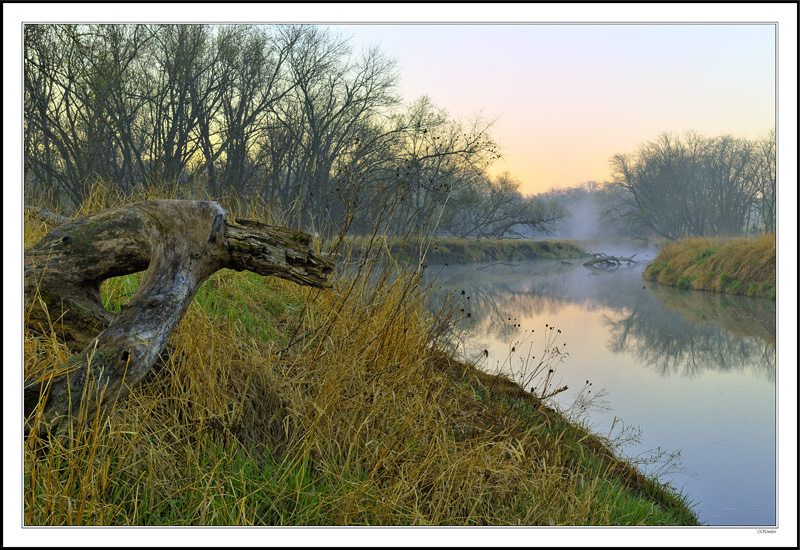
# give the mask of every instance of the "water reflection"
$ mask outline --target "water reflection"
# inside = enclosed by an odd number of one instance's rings
[[[604,314],[603,319],[609,330],[610,337],[609,348],[615,352],[633,351],[642,364],[653,367],[660,375],[678,375],[691,378],[697,376],[702,370],[711,369],[722,371],[750,369],[774,383],[776,358],[775,354],[774,331],[770,342],[757,337],[742,337],[723,328],[724,322],[718,324],[710,322],[698,323],[690,321],[680,312],[664,310],[660,303],[642,299],[630,314],[624,313],[616,319]],[[706,300],[706,296],[699,296],[697,302]]]
[[[756,336],[775,345],[776,325],[776,303],[771,300],[729,295],[711,292],[701,292],[663,287],[656,284],[650,288],[665,309],[680,311],[687,319],[699,323],[714,323],[733,333],[743,336]]]
[[[486,360],[479,363],[488,370],[501,369],[520,378],[517,366],[526,352],[542,356],[545,322],[562,330],[569,358],[557,371],[556,386],[568,385],[570,389],[554,399],[564,411],[579,401],[582,386],[589,380],[605,394],[610,410],[592,410],[588,421],[599,433],[611,435],[621,418],[626,426],[640,426],[643,439],[629,444],[624,451],[630,457],[646,456],[654,449],[681,450],[682,465],[692,476],[678,472],[658,478],[684,488],[698,505],[700,519],[710,525],[775,525],[775,302],[663,287],[642,280],[642,264],[609,272],[587,270],[578,262],[571,266],[551,261],[509,265],[429,267],[430,281],[442,289],[433,297],[437,305],[449,291],[457,296],[466,315],[458,328],[466,333],[470,361],[486,349]]]
[[[665,376],[695,377],[703,370],[723,371],[750,369],[771,382],[775,380],[775,305],[767,300],[661,287],[641,279],[642,266],[605,272],[585,268],[580,265],[566,266],[556,261],[534,261],[515,266],[497,265],[482,269],[478,266],[445,266],[430,271],[439,273],[434,283],[444,290],[433,297],[435,307],[442,301],[445,291],[463,292],[462,304],[471,315],[460,323],[459,328],[471,335],[481,335],[508,342],[519,336],[518,319],[554,315],[568,305],[576,305],[586,311],[611,310],[601,315],[608,338],[607,347],[615,353],[629,352],[635,354],[639,361]]]

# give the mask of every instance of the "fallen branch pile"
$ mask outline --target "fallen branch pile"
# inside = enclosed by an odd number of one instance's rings
[[[583,263],[583,266],[592,268],[613,269],[620,267],[624,262],[628,266],[636,263],[636,260],[634,260],[635,254],[630,257],[626,257],[608,256],[602,253],[592,253],[594,258]]]

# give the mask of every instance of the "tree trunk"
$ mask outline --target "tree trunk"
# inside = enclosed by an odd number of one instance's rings
[[[315,288],[329,287],[327,276],[332,272],[333,263],[310,250],[311,237],[300,232],[246,220],[228,221],[226,211],[213,201],[158,200],[134,203],[91,214],[54,229],[26,253],[24,261],[24,288],[27,326],[34,330],[55,330],[66,340],[83,351],[37,380],[26,380],[24,387],[24,406],[27,428],[43,420],[45,425],[80,412],[90,413],[128,393],[152,368],[190,304],[199,286],[219,269],[249,270],[262,275],[273,275]],[[109,278],[143,271],[147,271],[136,293],[117,315],[106,310],[101,303],[100,284]]]

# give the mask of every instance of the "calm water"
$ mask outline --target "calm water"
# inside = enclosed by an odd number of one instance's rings
[[[501,370],[521,377],[529,354],[528,371],[540,360],[547,332],[566,355],[555,369],[554,385],[570,387],[554,398],[561,408],[577,411],[593,397],[583,416],[596,432],[625,442],[622,449],[627,456],[642,459],[641,468],[689,494],[702,521],[709,525],[771,526],[776,520],[775,302],[663,287],[642,280],[643,264],[610,272],[586,269],[576,260],[569,266],[557,261],[528,262],[515,266],[502,265],[430,266],[428,273],[439,273],[435,283],[445,291],[465,292],[463,300],[472,316],[460,323],[465,335],[462,352],[466,359],[479,362],[486,371]],[[654,257],[642,250],[636,258]]]

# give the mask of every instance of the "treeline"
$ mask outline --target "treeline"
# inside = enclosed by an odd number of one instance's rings
[[[773,233],[776,229],[776,143],[774,129],[761,139],[747,140],[725,135],[710,138],[694,132],[686,132],[682,138],[667,132],[642,145],[634,153],[614,155],[611,160],[613,179],[605,187],[613,206],[608,212],[608,217],[630,233],[657,235],[670,239],[692,236],[736,236],[762,232]]]
[[[403,106],[396,95],[397,73],[394,61],[375,48],[354,52],[347,39],[319,26],[189,25],[25,25],[24,34],[24,183],[27,197],[48,192],[69,209],[81,203],[97,180],[128,194],[143,186],[170,184],[213,198],[227,197],[235,201],[259,201],[285,213],[302,229],[332,233],[346,226],[363,231],[379,225],[393,233],[435,233],[458,236],[504,236],[525,228],[546,230],[564,211],[519,193],[519,183],[509,176],[490,178],[485,170],[500,156],[486,120],[456,121],[425,97]]]
[[[592,181],[568,188],[554,189],[537,196],[542,201],[559,203],[566,210],[567,216],[557,222],[549,234],[554,237],[568,239],[604,239],[626,237],[675,239],[692,236],[718,237],[745,236],[776,232],[776,139],[774,129],[755,141],[724,135],[709,138],[695,132],[687,132],[683,138],[667,133],[641,145],[632,153],[614,155],[609,161],[613,171],[611,180],[603,183]]]

